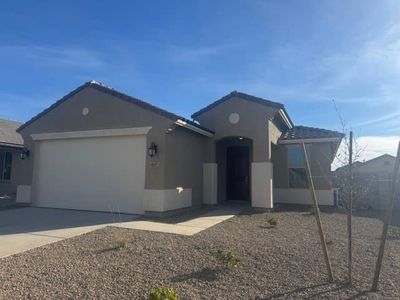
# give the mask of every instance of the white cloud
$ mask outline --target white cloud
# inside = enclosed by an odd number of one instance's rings
[[[357,147],[360,152],[359,157],[360,155],[359,161],[366,161],[384,154],[390,154],[396,156],[398,144],[400,140],[400,136],[365,136],[356,138]],[[336,159],[333,163],[332,168],[335,169],[343,164]],[[338,153],[343,153],[345,146],[343,141],[340,147]]]

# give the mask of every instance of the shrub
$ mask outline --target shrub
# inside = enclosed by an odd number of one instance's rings
[[[124,239],[116,241],[116,243],[114,248],[118,250],[122,249],[123,248],[127,248],[128,244],[128,241]]]
[[[389,225],[388,230],[388,236],[391,238],[397,238],[395,239],[399,238],[400,240],[400,228],[392,225]]]
[[[276,219],[272,217],[273,218],[268,219],[267,221],[271,227],[276,227],[278,223],[277,219]]]
[[[150,291],[148,299],[151,300],[176,300],[178,299],[178,295],[176,291],[169,287],[168,287],[159,286],[155,287]]]
[[[229,268],[237,268],[240,262],[240,258],[232,251],[226,251],[218,250],[215,255],[218,261],[225,266]]]
[[[328,245],[333,245],[333,240],[329,240],[325,243]]]

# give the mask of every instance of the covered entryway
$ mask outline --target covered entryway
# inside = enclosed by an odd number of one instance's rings
[[[250,201],[250,191],[249,180],[250,174],[249,147],[245,146],[232,146],[227,148],[226,159],[227,159],[226,172],[226,189],[227,200],[237,200]]]
[[[252,140],[242,137],[229,137],[220,140],[216,144],[216,149],[218,169],[218,197],[219,201],[251,201],[251,178],[252,144]]]
[[[32,191],[33,195],[33,205],[41,207],[62,208],[111,212],[134,213],[140,214],[144,212],[143,200],[145,180],[146,144],[146,134],[150,128],[128,128],[126,129],[99,130],[63,133],[56,133],[32,135],[35,142],[35,165]]]

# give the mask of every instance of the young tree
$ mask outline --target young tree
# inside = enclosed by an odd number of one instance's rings
[[[356,179],[353,172],[355,165],[360,164],[359,160],[360,160],[365,149],[360,147],[353,135],[353,131],[348,128],[336,105],[335,101],[333,101],[334,106],[340,122],[344,136],[341,147],[340,146],[336,156],[336,160],[341,166],[334,172],[333,181],[335,187],[339,189],[338,201],[337,205],[347,210],[348,240],[348,280],[350,285],[352,285],[352,260],[353,256],[352,233],[352,212],[354,204],[361,206],[365,200],[365,196],[368,194],[370,185],[366,184],[365,180],[358,177]]]

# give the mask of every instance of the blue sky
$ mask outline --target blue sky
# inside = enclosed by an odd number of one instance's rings
[[[393,153],[400,130],[400,0],[320,1],[299,0],[229,1],[161,1],[105,1],[26,1],[22,4],[17,1],[0,1],[0,117],[25,121],[82,83],[92,79],[186,117],[192,113],[233,90],[237,90],[284,103],[295,124],[340,130],[340,125],[332,103],[334,99],[348,125],[361,135],[371,151]],[[382,148],[375,149],[378,141]]]

